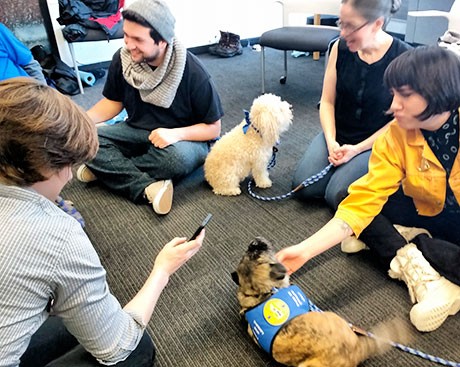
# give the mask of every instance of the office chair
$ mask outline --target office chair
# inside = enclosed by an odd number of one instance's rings
[[[108,43],[111,40],[120,39],[124,38],[123,26],[122,24],[123,20],[121,19],[112,27],[113,33],[112,31],[110,35],[101,29],[97,29],[87,28],[87,33],[83,38],[79,37],[75,39],[71,39],[70,37],[66,36],[65,31],[63,31],[64,37],[68,44],[73,65],[77,79],[78,84],[79,88],[81,94],[84,94],[83,84],[81,78],[79,70],[77,57],[76,52],[74,45],[75,43],[94,42],[100,42],[102,47],[104,47],[104,43]],[[119,0],[118,5],[118,10],[117,14],[119,14],[124,6],[125,0]]]
[[[74,46],[74,43],[87,42],[95,42],[93,41],[101,42],[101,47],[103,47],[103,44],[115,39],[120,39],[124,37],[123,28],[121,25],[117,30],[115,34],[109,36],[102,30],[90,29],[85,37],[85,38],[72,41],[67,40],[75,72],[77,76],[77,79],[81,95],[84,94],[83,84],[81,78],[79,71],[77,58]]]
[[[339,36],[340,30],[336,27],[319,25],[321,24],[298,26],[289,26],[289,18],[291,13],[296,12],[305,12],[307,13],[335,15],[339,14],[340,4],[340,0],[325,0],[319,1],[309,0],[297,1],[281,0],[276,2],[280,4],[283,12],[283,27],[274,29],[264,32],[259,39],[259,43],[261,47],[261,71],[262,93],[265,93],[265,47],[281,50],[284,52],[284,74],[280,79],[280,84],[285,84],[287,79],[287,52],[294,50],[304,52],[322,52],[326,53],[331,42]],[[307,17],[304,18],[306,23]]]

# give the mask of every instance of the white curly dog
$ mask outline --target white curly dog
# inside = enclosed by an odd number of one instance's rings
[[[281,133],[287,131],[292,122],[293,115],[290,104],[274,94],[265,94],[255,98],[247,116],[242,122],[227,133],[215,143],[207,157],[204,166],[205,178],[212,188],[214,193],[218,195],[233,196],[241,194],[240,182],[252,173],[253,178],[257,187],[262,188],[271,187],[272,183],[270,179],[267,166],[272,155],[272,149],[279,140]]]

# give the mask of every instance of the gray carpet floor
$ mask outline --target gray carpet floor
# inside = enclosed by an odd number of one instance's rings
[[[149,273],[155,256],[163,245],[175,236],[190,236],[208,211],[215,216],[207,227],[207,234],[202,250],[174,275],[161,297],[149,325],[149,330],[157,346],[156,367],[190,366],[225,367],[278,366],[250,340],[239,318],[235,284],[229,275],[236,267],[249,242],[256,236],[265,236],[278,248],[298,243],[330,219],[332,214],[322,201],[302,203],[294,199],[274,202],[258,201],[247,194],[246,181],[242,184],[243,192],[239,197],[218,197],[213,194],[200,169],[176,185],[173,208],[169,215],[158,217],[148,205],[137,205],[108,191],[96,183],[82,184],[75,180],[66,187],[63,196],[73,201],[86,220],[86,231],[107,270],[107,278],[112,291],[123,305],[136,293]],[[346,256],[336,247],[315,258],[295,274],[292,278],[320,308],[337,312],[348,321],[367,328],[396,316],[407,320],[411,305],[405,284],[388,279],[385,270],[378,267],[367,253]],[[288,192],[294,168],[305,148],[320,129],[316,104],[320,97],[324,64],[323,59],[314,62],[311,57],[288,58],[289,74],[285,86],[278,82],[283,69],[282,52],[269,49],[267,56],[267,91],[279,95],[293,105],[294,124],[282,137],[276,165],[271,171],[273,188],[257,192],[263,195],[276,195]],[[260,53],[245,47],[243,55],[228,59],[222,59],[205,54],[199,55],[213,77],[222,99],[224,109],[223,132],[228,131],[243,119],[243,109],[249,109],[253,99],[260,94]],[[416,333],[411,347],[451,360],[460,360],[458,344],[460,317],[450,317],[441,328],[431,333]],[[383,355],[367,361],[362,366],[433,366],[437,364],[395,349]],[[104,79],[85,89],[85,93],[72,98],[86,109],[99,100]]]

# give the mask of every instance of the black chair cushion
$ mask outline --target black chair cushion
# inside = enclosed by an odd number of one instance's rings
[[[259,39],[259,44],[262,46],[282,50],[293,50],[305,52],[312,52],[316,51],[323,52],[327,51],[330,41],[339,36],[340,31],[337,27],[313,25],[308,25],[306,26],[292,26],[279,28],[264,32]]]

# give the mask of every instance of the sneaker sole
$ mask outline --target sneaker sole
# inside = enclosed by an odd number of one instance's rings
[[[154,210],[156,214],[164,215],[169,213],[172,207],[173,193],[173,185],[171,180],[166,180],[163,186],[156,195],[152,204]]]
[[[460,310],[460,299],[458,299],[450,305],[448,304],[440,305],[428,311],[430,315],[429,317],[426,316],[427,312],[423,310],[419,311],[418,304],[413,307],[410,312],[410,318],[412,323],[419,331],[426,332],[434,331],[442,325],[447,318],[449,316],[457,314]]]

